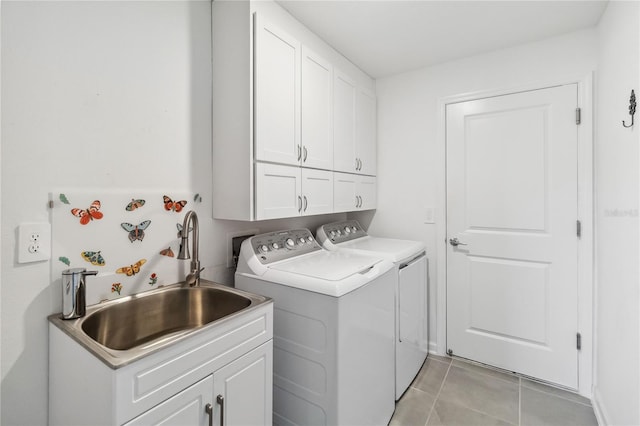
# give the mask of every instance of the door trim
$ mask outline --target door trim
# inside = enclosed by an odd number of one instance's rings
[[[436,155],[440,161],[436,161],[436,198],[438,206],[435,211],[436,239],[436,343],[430,345],[430,351],[441,356],[446,356],[446,300],[447,281],[446,264],[447,249],[446,240],[447,221],[446,206],[446,106],[450,104],[569,84],[578,84],[578,106],[582,109],[581,124],[577,126],[578,136],[578,218],[582,225],[582,234],[578,246],[578,330],[582,337],[582,347],[578,354],[578,392],[588,398],[592,398],[594,335],[594,238],[593,211],[594,207],[593,136],[593,72],[586,75],[565,77],[550,81],[542,81],[515,87],[492,89],[449,96],[438,99],[438,121]]]

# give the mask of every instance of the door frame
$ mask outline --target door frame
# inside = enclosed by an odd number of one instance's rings
[[[578,92],[578,105],[581,109],[581,123],[577,126],[578,136],[578,218],[581,222],[581,237],[578,241],[578,330],[581,334],[581,349],[578,353],[578,392],[588,398],[592,398],[593,375],[594,325],[594,211],[593,104],[593,72],[586,75],[570,76],[553,80],[541,81],[519,86],[499,88],[458,94],[444,97],[438,100],[438,122],[436,152],[437,159],[436,166],[436,198],[438,206],[435,211],[436,235],[436,335],[435,347],[431,345],[431,352],[446,356],[446,322],[447,262],[446,161],[446,106],[450,104],[570,84],[577,84]]]

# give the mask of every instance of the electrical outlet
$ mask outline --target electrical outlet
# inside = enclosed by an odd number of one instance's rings
[[[26,263],[46,260],[50,259],[51,243],[51,228],[49,223],[24,223],[19,225],[18,234],[18,263]]]
[[[227,268],[236,268],[236,260],[235,256],[239,253],[241,242],[245,239],[258,234],[260,230],[256,229],[250,229],[246,230],[227,233],[228,248],[227,249]]]

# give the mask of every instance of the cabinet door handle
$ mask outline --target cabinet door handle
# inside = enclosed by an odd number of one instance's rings
[[[303,196],[304,204],[303,212],[304,211],[306,212],[308,205],[308,200],[306,196],[307,195]]]
[[[360,196],[358,196],[359,200],[359,204],[358,207],[362,207],[363,201],[362,202],[362,197]]]
[[[220,406],[220,421],[219,425],[222,426],[224,426],[224,399],[222,395],[217,395],[216,400],[216,401]]]
[[[360,165],[359,169],[361,172],[363,165],[362,161],[360,158],[359,161]]]
[[[359,202],[359,200],[357,194],[355,197],[355,206],[357,209]]]
[[[208,422],[209,426],[213,426],[213,408],[211,404],[206,404],[205,409],[205,411],[208,415]]]
[[[306,162],[308,154],[307,149],[306,147],[303,147],[303,153],[304,151],[303,158],[303,162]]]
[[[302,156],[302,151],[301,146],[299,143],[297,146],[298,155],[297,156],[297,161],[300,161]]]
[[[301,196],[296,197],[298,198],[298,212],[301,212],[302,208],[302,200]]]

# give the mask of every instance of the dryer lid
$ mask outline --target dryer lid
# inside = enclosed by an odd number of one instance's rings
[[[331,252],[323,250],[269,265],[269,269],[318,279],[328,281],[340,281],[367,270],[371,268],[376,264],[382,261],[382,259],[368,255],[345,252]]]
[[[347,249],[357,251],[361,253],[365,252],[371,255],[381,257],[392,262],[397,263],[417,255],[425,250],[425,245],[419,241],[404,240],[366,236],[335,245],[339,249]]]

